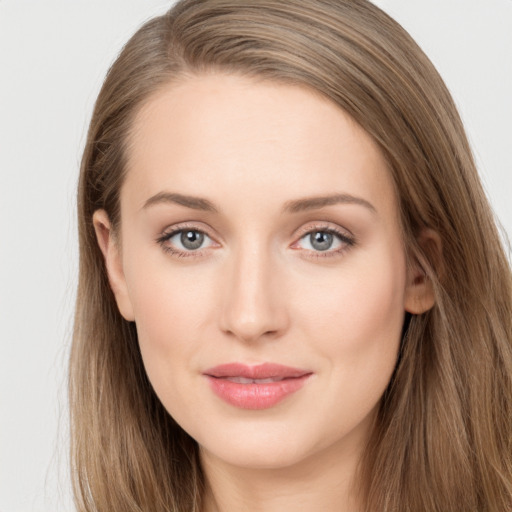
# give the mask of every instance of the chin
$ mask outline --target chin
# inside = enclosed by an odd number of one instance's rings
[[[229,465],[247,469],[258,470],[276,470],[289,468],[307,459],[309,454],[304,450],[304,446],[299,446],[289,440],[276,440],[265,445],[261,442],[255,443],[249,443],[242,446],[239,443],[221,446],[213,446],[211,451],[206,446],[201,446],[201,452],[202,456],[211,457],[220,460]]]
[[[233,422],[228,428],[225,423],[218,429],[210,423],[208,431],[197,433],[196,437],[201,447],[202,457],[210,457],[230,465],[242,468],[274,470],[289,468],[302,463],[315,460],[315,456],[331,449],[343,436],[343,432],[334,433],[324,430],[323,435],[319,435],[318,425],[309,425],[307,421],[301,421],[297,418],[293,421],[271,421],[262,419],[245,422]]]

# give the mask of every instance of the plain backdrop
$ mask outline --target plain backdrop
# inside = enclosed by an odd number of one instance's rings
[[[0,431],[0,512],[55,512],[72,510],[67,472],[67,448],[66,369],[72,323],[77,267],[75,196],[79,160],[92,107],[106,71],[123,44],[143,21],[166,10],[172,2],[159,0],[0,0]],[[381,0],[375,2],[402,23],[438,67],[456,101],[466,125],[484,183],[498,218],[508,233],[512,234],[512,126],[512,0]]]

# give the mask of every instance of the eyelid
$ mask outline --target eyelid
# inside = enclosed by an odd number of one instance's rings
[[[345,228],[342,228],[328,222],[318,222],[320,223],[311,224],[301,227],[296,234],[296,240],[290,247],[295,250],[300,250],[303,252],[307,253],[307,258],[325,258],[339,256],[356,244],[356,240],[353,234]],[[324,232],[332,234],[340,240],[342,247],[334,250],[330,249],[323,251],[318,251],[300,248],[296,245],[307,236],[316,232]]]
[[[197,224],[189,223],[185,222],[167,227],[161,233],[155,240],[162,248],[164,251],[180,257],[194,257],[202,255],[206,251],[211,248],[220,245],[210,233],[205,229],[197,226]],[[212,243],[207,247],[195,250],[185,250],[174,247],[165,243],[179,233],[187,231],[194,231],[202,234],[209,238]]]
[[[309,233],[319,231],[323,231],[332,232],[341,236],[341,237],[353,239],[354,235],[348,230],[328,221],[319,221],[307,224],[298,229],[294,236],[301,238]]]
[[[313,224],[309,224],[301,227],[294,236],[295,240],[289,247],[295,250],[302,250],[300,251],[309,254],[305,257],[321,258],[337,256],[349,249],[356,244],[356,240],[353,234],[345,228],[329,222],[318,222]],[[179,257],[200,257],[207,251],[213,247],[220,247],[221,245],[214,237],[210,235],[209,230],[200,227],[193,223],[186,222],[170,226],[163,230],[156,240],[163,250]],[[195,231],[204,235],[209,238],[212,243],[210,246],[200,249],[194,250],[183,250],[165,244],[175,235],[186,230]],[[297,247],[298,243],[307,236],[317,232],[323,232],[330,233],[337,237],[343,246],[333,250],[318,251]]]

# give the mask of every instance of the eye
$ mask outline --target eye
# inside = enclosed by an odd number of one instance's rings
[[[184,230],[177,233],[168,240],[175,245],[179,243],[184,249],[189,250],[196,250],[200,248],[203,244],[205,239],[205,234],[201,232],[193,230]]]
[[[200,230],[191,228],[183,228],[179,229],[176,229],[168,233],[165,233],[156,240],[161,245],[163,249],[171,253],[181,256],[193,255],[188,253],[200,252],[200,250],[213,246],[214,242],[207,234]]]
[[[337,249],[337,245],[340,245],[340,241],[336,239],[332,233],[324,231],[316,231],[307,235],[300,240],[304,240],[307,249],[319,251],[325,251],[333,248],[333,244]]]
[[[356,243],[353,238],[332,228],[323,228],[309,231],[296,242],[292,247],[295,249],[299,248],[316,253],[326,253],[321,256],[330,256],[341,252]]]

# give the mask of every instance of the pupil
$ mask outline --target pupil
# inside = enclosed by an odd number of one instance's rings
[[[181,237],[181,242],[185,248],[192,250],[197,249],[202,245],[204,238],[203,234],[196,231],[188,231],[186,232],[182,232]]]
[[[317,232],[311,235],[311,244],[313,248],[320,251],[324,251],[330,248],[332,244],[333,240],[333,235],[329,233],[325,232]]]

